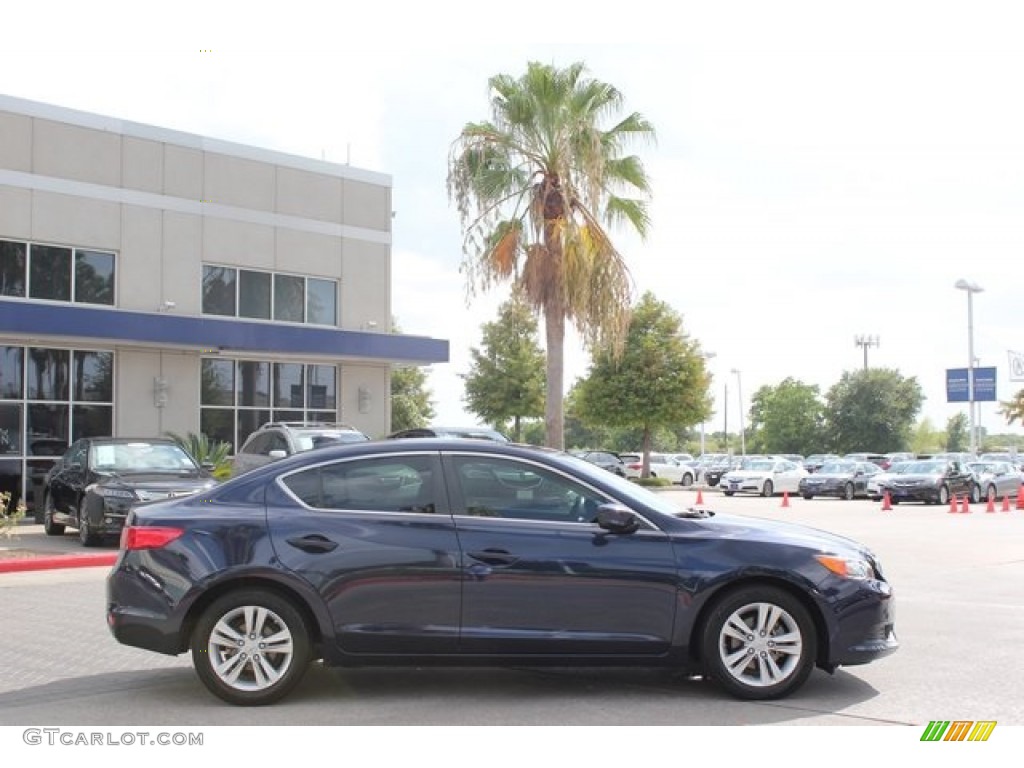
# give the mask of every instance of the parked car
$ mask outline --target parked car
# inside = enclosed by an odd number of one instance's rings
[[[652,452],[649,457],[649,468],[651,477],[664,477],[674,484],[686,486],[692,485],[695,479],[695,472],[693,468],[678,461],[668,454]],[[627,454],[632,460],[627,463],[627,469],[631,472],[631,476],[642,476],[642,454]]]
[[[903,462],[912,461],[917,458],[915,454],[910,452],[889,452],[891,453],[886,453],[883,461],[878,464],[884,470],[889,470],[893,464]]]
[[[868,498],[874,501],[879,501],[884,498],[885,490],[884,485],[895,476],[904,473],[911,465],[913,461],[902,461],[893,463],[886,469],[869,476],[867,484],[867,494]]]
[[[1024,466],[1022,466],[1022,458],[1020,452],[989,452],[981,454],[976,461],[989,462],[1004,462],[1009,464],[1019,470],[1024,470]]]
[[[509,438],[499,431],[490,428],[473,426],[462,427],[429,426],[431,427],[414,428],[398,431],[388,435],[388,439],[440,437],[479,439],[505,443],[511,442]]]
[[[43,480],[43,523],[45,534],[52,536],[64,535],[67,526],[77,530],[82,546],[95,546],[120,534],[131,504],[192,494],[212,488],[216,483],[208,468],[201,467],[192,456],[170,438],[136,438],[90,437],[75,441],[49,471]]]
[[[626,477],[626,466],[622,459],[616,454],[609,451],[577,451],[572,454],[622,477]]]
[[[642,454],[638,453],[620,453],[619,456],[622,460],[625,466],[626,473],[626,477],[632,479],[641,477],[642,463]]]
[[[839,460],[841,457],[836,454],[822,453],[817,454],[812,454],[806,457],[803,464],[805,469],[810,473],[814,473],[820,469],[822,465],[829,461]]]
[[[952,494],[959,496],[967,495],[972,503],[977,503],[981,497],[980,486],[968,466],[955,460],[931,459],[922,461],[915,461],[901,474],[884,483],[883,490],[889,490],[891,504],[897,504],[903,501],[919,501],[929,504],[948,504]]]
[[[198,677],[213,694],[236,705],[268,704],[288,694],[315,658],[329,665],[558,665],[576,664],[661,666],[708,676],[736,698],[760,700],[781,698],[799,689],[816,665],[826,670],[869,662],[897,651],[892,590],[875,556],[865,546],[828,533],[772,521],[677,507],[671,500],[563,452],[480,440],[420,439],[331,446],[267,464],[193,497],[135,507],[122,538],[122,550],[107,579],[106,622],[117,642],[175,656],[190,650]]]
[[[741,468],[731,470],[721,477],[720,484],[723,492],[727,497],[738,493],[753,493],[768,497],[778,493],[798,493],[800,479],[809,476],[804,468],[794,462],[782,459],[763,458],[750,460],[742,464]]]
[[[846,454],[842,458],[848,461],[871,462],[881,467],[887,460],[886,455],[882,454],[866,452],[855,452]]]
[[[979,461],[968,463],[967,467],[973,473],[975,481],[979,488],[981,498],[993,501],[1017,496],[1024,481],[1024,474],[1011,463],[999,461]]]
[[[881,471],[878,465],[870,461],[855,461],[842,459],[825,463],[818,471],[800,481],[799,492],[804,498],[809,500],[817,496],[835,497],[850,500],[855,498],[868,496],[867,484],[871,476]]]
[[[265,424],[248,436],[242,447],[233,458],[232,474],[239,474],[291,455],[333,443],[365,442],[371,438],[350,425],[318,422],[273,422]]]
[[[719,485],[722,476],[729,471],[737,468],[742,464],[743,456],[733,456],[723,455],[723,456],[707,466],[704,471],[703,475],[705,484],[713,487]]]

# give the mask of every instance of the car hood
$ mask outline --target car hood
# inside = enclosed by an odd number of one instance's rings
[[[773,474],[771,470],[732,470],[725,473],[725,478],[744,479],[749,479],[762,478]]]
[[[808,479],[817,480],[833,479],[840,480],[848,480],[853,479],[854,475],[850,473],[826,473],[821,471],[808,475]]]
[[[700,521],[702,527],[723,537],[802,546],[808,549],[832,554],[848,556],[853,555],[875,559],[873,553],[865,546],[855,540],[815,528],[794,523],[716,513],[713,517]]]
[[[897,482],[918,482],[925,481],[934,482],[939,480],[942,478],[942,474],[932,473],[904,473],[902,474],[893,476],[890,481]]]
[[[216,485],[216,481],[209,477],[195,474],[182,474],[151,472],[140,472],[101,476],[97,478],[96,483],[106,487],[114,487],[135,490],[145,490],[168,494],[178,492],[196,492]]]

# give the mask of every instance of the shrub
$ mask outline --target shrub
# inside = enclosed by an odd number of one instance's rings
[[[212,440],[205,434],[197,434],[189,432],[185,438],[173,432],[164,433],[172,439],[202,465],[212,465],[212,472],[214,477],[219,480],[227,479],[231,474],[231,458],[232,448],[230,443]]]
[[[26,507],[23,501],[20,501],[14,510],[9,510],[9,506],[11,495],[9,492],[0,492],[0,535],[9,539],[12,537],[15,528],[25,516],[26,512]]]

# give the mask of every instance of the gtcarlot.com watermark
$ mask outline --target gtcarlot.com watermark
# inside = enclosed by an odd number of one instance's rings
[[[22,736],[24,743],[29,745],[64,746],[202,746],[204,733],[198,732],[134,731],[113,732],[109,731],[82,731],[60,728],[28,728],[23,731]]]

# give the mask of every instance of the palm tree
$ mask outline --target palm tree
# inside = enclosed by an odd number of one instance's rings
[[[449,160],[448,193],[457,205],[465,234],[463,266],[471,293],[508,280],[520,287],[531,306],[543,313],[545,321],[547,372],[545,425],[548,446],[563,448],[563,349],[566,321],[572,322],[592,347],[596,342],[621,349],[628,326],[633,284],[623,258],[613,244],[605,227],[625,222],[644,237],[649,223],[646,200],[651,189],[641,161],[635,156],[622,154],[627,141],[655,139],[653,127],[636,112],[603,129],[602,123],[616,116],[623,102],[621,93],[610,85],[588,78],[581,62],[563,69],[532,62],[519,80],[503,74],[490,78],[492,121],[467,124],[453,145]]]

